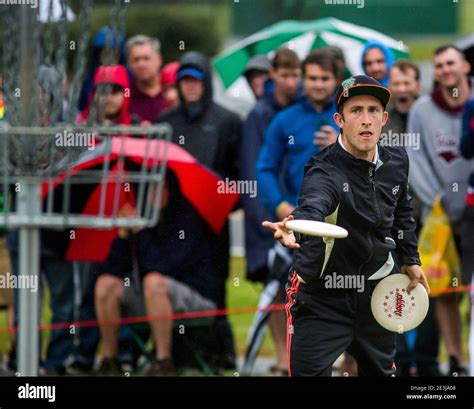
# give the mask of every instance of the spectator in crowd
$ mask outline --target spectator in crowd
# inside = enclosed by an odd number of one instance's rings
[[[173,108],[179,106],[179,96],[177,86],[177,72],[179,68],[179,61],[175,61],[165,65],[162,70],[161,75],[161,82],[163,89],[163,96],[165,100],[167,108]]]
[[[7,326],[10,327],[14,325],[13,293],[13,289],[0,287],[0,310],[6,310],[6,318]],[[0,231],[0,276],[5,279],[12,271],[10,267],[9,255],[6,250],[5,233],[3,227]],[[0,124],[2,124],[5,112],[5,107],[3,97],[3,77],[0,73]],[[2,192],[0,195],[0,212],[5,212],[5,199]],[[12,344],[14,341],[12,338]]]
[[[3,326],[10,327],[14,326],[14,310],[13,306],[14,302],[14,296],[12,288],[2,286],[0,289],[0,312],[6,311],[6,326],[3,322]],[[9,255],[6,246],[4,232],[2,230],[0,238],[0,277],[3,282],[8,282],[8,277],[12,272],[10,265]],[[12,344],[15,342],[13,334],[8,340]],[[0,376],[3,372],[2,367],[0,367]],[[0,354],[0,360],[4,357]],[[10,350],[11,352],[14,348],[12,346]]]
[[[54,231],[45,229],[41,231],[42,242],[45,246],[41,260],[51,297],[51,308],[53,312],[52,323],[71,322],[75,320],[84,321],[95,320],[93,293],[93,289],[97,273],[97,266],[93,263],[66,261],[64,257],[66,248],[63,244],[68,243],[70,231]],[[48,372],[64,373],[68,375],[86,375],[91,373],[99,338],[99,330],[94,327],[79,327],[72,337],[67,329],[59,330],[54,329],[50,338],[44,369]],[[52,112],[52,107],[56,99],[61,99],[60,82],[59,76],[54,68],[49,66],[41,66],[39,75],[40,95],[40,100],[44,107],[39,113],[45,118],[40,121],[45,126],[50,124],[49,116]],[[62,358],[68,349],[70,354],[61,362]],[[63,113],[59,112],[59,120],[62,120]]]
[[[266,91],[250,113],[243,126],[240,148],[240,176],[242,180],[256,181],[256,161],[263,142],[265,130],[272,119],[276,114],[296,100],[301,78],[301,64],[295,52],[287,48],[281,48],[276,52],[271,64],[270,77],[274,83],[274,89]],[[268,264],[269,252],[275,244],[272,233],[261,226],[261,220],[271,220],[275,218],[264,206],[257,197],[242,194],[242,202],[245,213],[245,243],[247,263],[247,278],[253,281],[266,282],[269,278],[270,268]],[[286,340],[286,318],[283,311],[272,311],[270,318],[270,326],[277,353],[277,361],[273,372],[287,373]],[[282,289],[276,302],[284,302],[284,296]]]
[[[129,112],[130,96],[127,91],[129,88],[129,79],[125,67],[118,65],[112,66],[99,66],[95,74],[92,91],[89,104],[77,117],[78,122],[89,122],[94,125],[125,125],[138,124],[141,122],[139,117]],[[119,351],[118,362],[121,369],[122,373],[131,372],[138,358],[139,352],[135,345],[130,332],[124,324],[119,331]],[[127,288],[125,305],[127,303],[137,306],[143,306],[142,294],[138,291],[136,291],[138,283],[133,282],[131,286]],[[91,290],[87,293],[92,299],[92,303],[94,303],[94,289],[97,276],[97,272],[91,285]],[[71,374],[75,374],[82,369],[77,365],[70,370]],[[95,270],[102,270],[101,265]],[[95,307],[93,307],[93,313],[95,317]],[[145,338],[147,334],[139,334]]]
[[[208,59],[198,52],[187,52],[181,58],[177,77],[180,100],[179,106],[164,113],[158,118],[159,122],[167,122],[173,127],[172,141],[181,146],[196,158],[199,162],[215,172],[224,179],[236,180],[239,174],[238,167],[238,154],[241,123],[237,115],[213,102],[213,92],[211,78],[211,71]],[[227,224],[220,235],[212,239],[212,260],[214,270],[217,276],[217,308],[224,308],[226,304],[226,283],[229,273],[229,232]],[[218,317],[218,331],[223,349],[222,354],[222,366],[231,368],[235,367],[235,353],[231,328],[226,316]]]
[[[340,47],[331,45],[322,49],[335,59],[338,70],[338,76],[337,78],[339,84],[346,78],[350,76],[350,72],[348,70],[346,66],[345,58],[342,50]]]
[[[408,147],[410,163],[410,186],[422,203],[422,221],[426,216],[434,202],[436,197],[441,196],[441,202],[450,220],[456,243],[459,244],[459,236],[462,225],[462,216],[465,206],[465,194],[467,181],[473,165],[462,158],[460,153],[461,113],[465,102],[474,96],[474,89],[467,74],[470,67],[463,54],[458,48],[452,45],[443,45],[434,51],[434,69],[437,85],[429,96],[420,97],[413,106],[409,114],[408,123],[408,133],[420,136],[420,149]],[[461,365],[462,359],[461,336],[461,321],[459,307],[460,295],[456,293],[439,296],[436,302],[436,311],[439,325],[450,360],[450,374],[466,374],[465,370]]]
[[[399,60],[392,65],[389,74],[389,88],[391,92],[391,99],[387,108],[388,118],[386,125],[382,128],[381,143],[390,146],[405,146],[413,142],[407,134],[407,128],[408,114],[415,101],[418,99],[421,90],[420,73],[419,67],[413,62],[408,60]],[[421,226],[421,204],[415,193],[411,191],[412,199],[411,205],[414,209],[413,215],[417,223],[418,234]]]
[[[179,190],[179,184],[174,174],[168,171],[166,184],[163,189],[160,219],[156,227],[144,229],[137,233],[135,240],[135,251],[131,250],[131,243],[126,236],[115,239],[96,285],[96,306],[98,319],[108,323],[100,326],[102,337],[104,358],[98,371],[98,375],[117,375],[121,373],[118,360],[118,324],[112,324],[120,319],[120,302],[124,289],[124,281],[133,269],[133,253],[135,252],[145,296],[146,314],[153,317],[166,317],[173,313],[216,309],[215,303],[217,287],[216,272],[212,265],[212,241],[208,238],[212,233],[194,208],[184,198]],[[145,374],[149,376],[175,376],[175,368],[172,357],[172,337],[173,321],[169,319],[150,320],[155,347],[155,357]],[[185,239],[181,238],[185,230]]]
[[[391,102],[389,103],[388,110],[389,115],[388,120],[383,130],[387,132],[382,132],[383,137],[389,130],[395,134],[400,134],[406,132],[408,113],[413,104],[420,95],[421,88],[419,67],[414,62],[407,60],[398,60],[392,66],[389,73],[389,85],[391,93]]]
[[[419,96],[421,88],[419,67],[410,60],[398,60],[392,65],[389,75],[389,88],[391,92],[391,100],[387,108],[388,120],[382,131],[381,140],[382,145],[405,147],[408,144],[413,143],[413,138],[408,136],[407,131],[408,114],[412,106]],[[417,374],[421,376],[437,374],[439,335],[435,312],[435,298],[431,297],[428,315],[420,326],[406,334],[397,334],[397,351],[395,359],[398,376],[410,376],[414,374],[413,366],[416,365]],[[421,203],[414,192],[410,191],[412,198],[411,205],[414,209],[413,216],[417,223],[417,236],[421,228]]]
[[[126,42],[127,61],[133,77],[130,86],[130,92],[131,98],[129,110],[131,114],[135,114],[143,120],[152,122],[156,119],[160,112],[166,109],[167,105],[162,92],[162,88],[160,76],[160,71],[162,64],[162,57],[160,51],[160,43],[157,39],[142,35],[135,35]]]
[[[104,66],[98,67],[94,76],[93,87],[88,106],[81,112],[77,118],[77,122],[83,122],[90,121],[91,124],[112,125],[129,125],[133,122],[139,122],[139,117],[131,115],[129,110],[130,100],[130,94],[125,91],[129,89],[129,81],[126,69],[120,65]]]
[[[389,79],[389,71],[394,61],[394,57],[392,51],[382,43],[377,41],[370,41],[365,44],[362,54],[362,66],[365,74],[372,77],[378,81],[387,88]]]
[[[49,289],[53,324],[58,324],[66,322],[74,322],[76,318],[87,320],[96,318],[88,314],[93,307],[91,300],[87,300],[87,288],[94,273],[88,263],[73,263],[65,260],[65,254],[67,247],[69,232],[64,230],[54,230],[42,229],[41,233],[40,266],[40,274],[47,284]],[[63,374],[70,367],[91,370],[98,341],[98,331],[94,328],[86,328],[78,330],[77,337],[67,328],[60,328],[51,330],[46,354],[46,358],[42,364],[42,373],[51,374]],[[38,80],[39,88],[39,108],[40,122],[42,126],[53,125],[61,116],[61,112],[56,119],[51,117],[53,104],[61,97],[60,90],[60,78],[54,67],[45,65],[40,65]],[[19,262],[18,248],[19,242],[18,231],[10,230],[7,234],[7,245],[10,252],[11,264],[14,274],[18,274]],[[11,369],[16,370],[15,351],[13,351],[9,365]],[[74,277],[81,277],[81,289],[74,284]],[[15,296],[15,316],[18,311],[18,300]],[[75,300],[80,298],[81,303],[75,306]]]
[[[463,218],[463,225],[461,233],[462,264],[463,270],[463,280],[465,284],[471,284],[470,294],[474,294],[472,287],[474,284],[474,243],[472,239],[474,230],[474,171],[470,173],[466,202],[466,209]],[[471,163],[474,156],[474,99],[470,99],[464,106],[462,125],[462,135],[460,149],[462,154],[465,159],[471,159]],[[474,314],[471,313],[471,322],[470,335],[471,339],[470,344],[470,360],[471,376],[474,376]],[[474,301],[471,297],[471,311]]]
[[[102,65],[125,64],[125,36],[122,32],[106,27],[102,27],[96,34],[92,43],[92,53],[88,70],[83,81],[78,104],[79,111],[83,111],[89,103],[89,99],[93,86],[93,81],[95,73],[98,67]]]
[[[335,61],[325,50],[317,50],[307,56],[302,65],[304,90],[305,96],[296,103],[280,112],[274,117],[266,131],[263,145],[258,158],[256,168],[260,199],[270,213],[275,214],[280,220],[286,217],[294,210],[302,183],[304,166],[311,156],[336,141],[338,128],[334,121],[333,116],[336,110],[334,96],[337,86],[338,69]],[[280,182],[283,178],[284,184],[283,190]]]
[[[244,75],[256,99],[258,100],[263,97],[264,93],[264,85],[268,78],[271,66],[270,62],[266,56],[258,55],[251,58],[247,64],[246,69]]]
[[[11,288],[0,288],[0,311],[5,310],[6,312],[6,324],[9,328],[15,326],[14,305],[14,290]],[[10,256],[8,251],[6,237],[8,233],[4,229],[0,229],[0,278],[5,279],[9,273],[13,274],[14,273],[11,267]],[[16,349],[15,344],[15,335],[13,332],[9,337],[10,347],[6,361],[6,374],[9,371],[14,371]],[[0,125],[4,125],[6,121],[5,115],[6,109],[4,98],[4,77],[0,72]],[[2,191],[0,194],[0,212],[4,212],[6,208],[5,198]],[[0,375],[3,373],[2,368],[0,368]],[[1,172],[5,172],[3,168]]]

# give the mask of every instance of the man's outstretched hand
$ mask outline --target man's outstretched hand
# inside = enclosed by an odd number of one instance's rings
[[[290,215],[282,220],[283,221],[273,223],[268,221],[262,222],[262,226],[271,229],[274,235],[274,238],[280,242],[284,246],[291,249],[296,249],[300,248],[300,244],[296,243],[296,239],[293,232],[285,227],[285,223],[290,220],[294,220],[294,216]]]

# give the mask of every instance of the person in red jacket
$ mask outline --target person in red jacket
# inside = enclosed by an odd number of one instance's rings
[[[93,82],[94,86],[93,90],[89,98],[89,104],[77,117],[77,122],[85,122],[91,120],[92,123],[97,123],[105,125],[131,125],[133,116],[129,113],[130,97],[128,74],[124,66],[118,65],[112,65],[110,66],[100,66],[95,73]],[[94,117],[90,118],[91,112]]]
[[[130,113],[129,109],[130,101],[130,87],[128,74],[124,66],[120,65],[99,66],[94,75],[92,92],[89,96],[89,102],[86,108],[77,116],[76,121],[79,123],[99,124],[103,126],[108,126],[139,124],[141,121],[139,117]],[[121,373],[132,371],[137,358],[136,353],[131,346],[133,342],[129,333],[124,327],[120,328],[119,343],[119,351],[118,362]],[[97,276],[96,274],[91,284],[92,292],[91,298],[94,299],[94,291],[101,291],[102,284],[97,281]],[[71,372],[71,375],[80,375],[83,373]],[[134,289],[130,293],[135,294]]]

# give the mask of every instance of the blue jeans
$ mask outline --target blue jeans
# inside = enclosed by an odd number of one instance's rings
[[[98,275],[98,267],[96,263],[74,262],[73,267],[75,273],[75,277],[79,277],[79,283],[76,283],[76,289],[80,289],[79,294],[76,320],[81,321],[96,321],[94,291],[95,285]],[[79,326],[76,331],[78,341],[75,348],[72,356],[74,360],[88,367],[92,368],[96,352],[100,339],[100,332],[97,326]]]
[[[74,289],[72,268],[72,264],[64,262],[60,260],[52,255],[42,255],[40,261],[40,298],[43,298],[42,284],[44,278],[51,284],[50,289],[51,296],[52,324],[57,323],[72,322],[74,317]],[[70,333],[69,328],[51,330],[49,339],[47,356],[44,365],[47,370],[56,370],[63,366],[65,359],[72,354],[74,347],[74,336]],[[19,262],[19,254],[15,251],[10,251],[12,269],[14,274],[18,276]],[[15,296],[15,325],[18,325],[18,297]],[[41,350],[41,333],[40,335],[40,352]],[[41,300],[39,308],[43,305]]]
[[[71,323],[77,320],[95,320],[94,295],[94,288],[97,275],[97,270],[93,263],[74,263],[63,260],[52,254],[42,254],[40,264],[40,277],[46,280],[50,293],[50,304],[52,312],[51,324]],[[84,364],[92,367],[100,337],[98,327],[81,327],[73,329],[69,327],[54,329],[50,332],[46,357],[43,365],[46,370],[59,370],[65,366],[65,361],[71,357]],[[13,251],[10,254],[13,273],[17,275],[19,264],[18,253]],[[17,297],[15,297],[15,323],[17,326]],[[75,305],[75,294],[77,294],[78,309]],[[79,283],[75,283],[74,277],[78,278]]]

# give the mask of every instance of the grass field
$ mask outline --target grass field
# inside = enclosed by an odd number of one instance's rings
[[[231,262],[231,277],[228,283],[228,304],[229,308],[237,308],[257,305],[259,296],[262,289],[262,285],[252,283],[245,279],[245,259],[234,257]],[[239,355],[245,354],[245,349],[248,331],[254,317],[253,313],[239,314],[231,315],[230,319],[234,332],[235,340]],[[261,349],[261,355],[270,356],[275,352],[269,335],[267,335]]]

